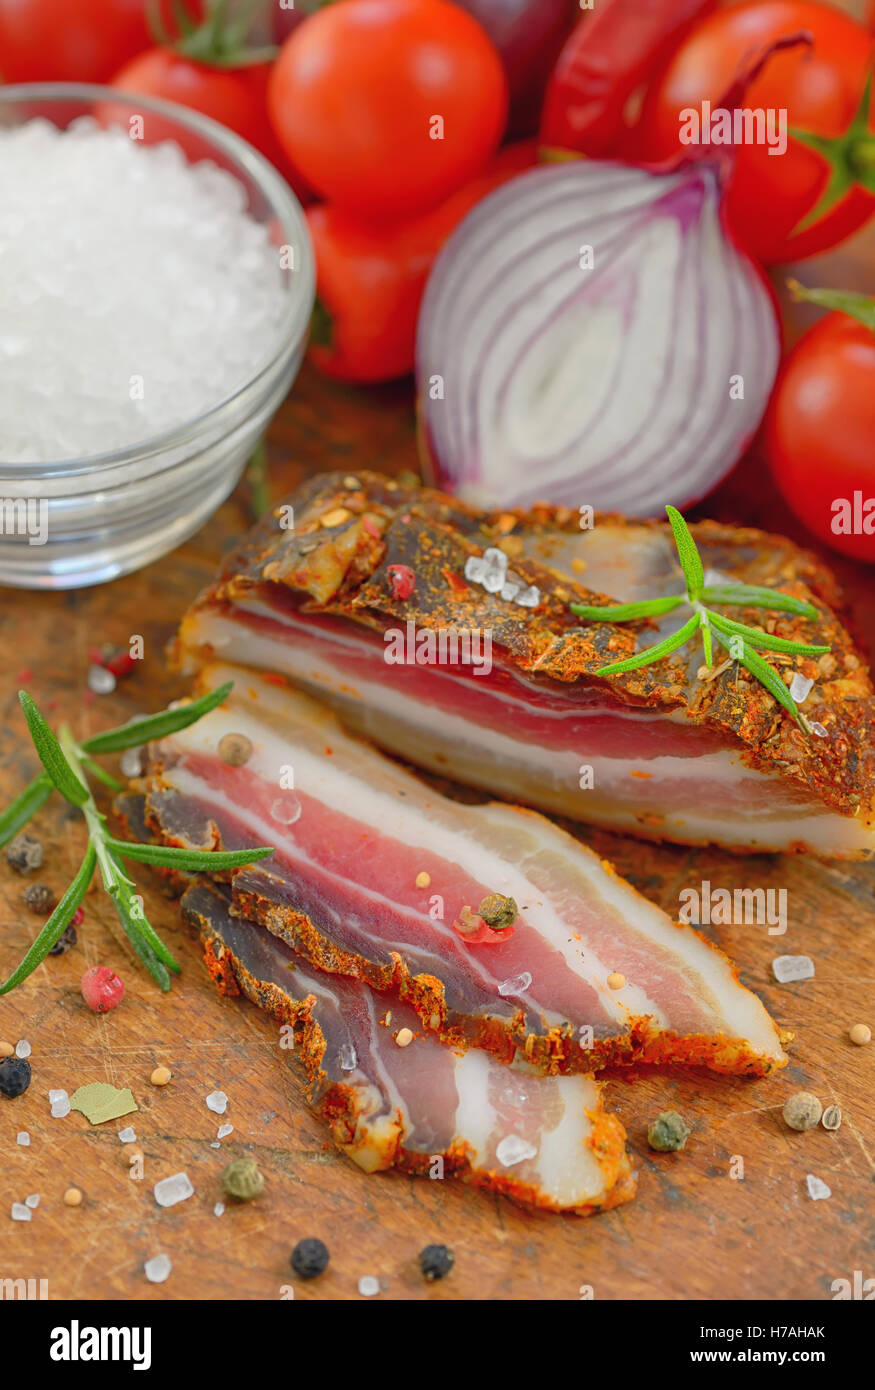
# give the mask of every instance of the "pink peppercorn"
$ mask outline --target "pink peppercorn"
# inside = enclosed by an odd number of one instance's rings
[[[81,992],[86,1003],[93,1011],[102,1013],[111,1010],[121,1002],[124,994],[124,984],[120,977],[107,966],[94,966],[84,973],[81,983]]]
[[[80,906],[75,911],[71,920],[72,926],[80,926],[84,920],[84,909]]]
[[[408,566],[401,564],[388,565],[387,571],[392,597],[399,600],[406,600],[413,592],[416,585],[416,578],[412,569]]]

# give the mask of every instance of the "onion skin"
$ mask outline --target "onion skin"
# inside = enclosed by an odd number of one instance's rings
[[[633,516],[659,515],[667,501],[682,508],[708,494],[731,469],[755,433],[765,410],[780,358],[780,330],[775,295],[762,273],[726,232],[722,198],[728,160],[724,152],[651,168],[598,161],[569,161],[523,174],[478,206],[456,230],[433,267],[420,318],[416,353],[421,445],[427,472],[436,485],[480,506],[526,506],[544,498],[576,508],[584,504]],[[586,246],[593,248],[591,269],[573,259]]]

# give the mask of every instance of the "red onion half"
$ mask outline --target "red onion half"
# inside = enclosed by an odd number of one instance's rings
[[[436,483],[481,506],[526,505],[538,499],[644,516],[662,513],[666,502],[681,507],[709,493],[738,459],[764,414],[779,362],[780,336],[773,295],[756,267],[726,236],[721,211],[721,175],[718,163],[695,157],[670,171],[656,171],[599,161],[573,160],[528,171],[488,197],[460,224],[436,260],[427,287],[417,333],[417,382],[423,439]]]

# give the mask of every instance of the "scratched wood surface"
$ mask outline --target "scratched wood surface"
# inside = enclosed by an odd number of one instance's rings
[[[369,1273],[385,1281],[384,1298],[576,1299],[589,1288],[596,1299],[830,1299],[834,1279],[875,1276],[875,1047],[853,1048],[846,1031],[858,1019],[875,1026],[873,950],[875,867],[654,846],[584,829],[579,833],[652,899],[676,916],[684,885],[786,889],[789,928],[780,937],[759,926],[710,928],[779,1022],[795,1032],[790,1067],[770,1080],[748,1082],[690,1073],[618,1075],[609,1081],[608,1102],[625,1122],[640,1187],[635,1202],[587,1220],[530,1213],[452,1180],[430,1182],[393,1174],[366,1176],[332,1147],[320,1122],[306,1109],[296,1065],[279,1046],[278,1028],[247,1003],[216,995],[172,903],[142,871],[149,915],[185,965],[168,998],[136,967],[99,889],[89,895],[77,949],[47,961],[18,991],[0,1001],[0,1039],[32,1042],[33,1084],[22,1098],[0,1101],[0,1277],[48,1278],[50,1298],[276,1299],[357,1297],[358,1278]],[[68,718],[80,736],[161,706],[185,687],[164,671],[162,652],[182,610],[210,576],[227,542],[248,524],[247,495],[243,485],[200,534],[170,557],[138,574],[89,591],[48,595],[4,591],[0,600],[0,798],[5,805],[36,768],[14,692],[23,683],[55,722]],[[277,497],[312,469],[416,466],[410,385],[363,393],[331,386],[306,369],[271,432],[272,486]],[[801,534],[755,459],[742,466],[700,512]],[[132,1088],[139,1113],[95,1128],[80,1114],[52,1120],[46,1093],[95,1080]],[[53,800],[35,825],[48,850],[39,878],[59,892],[72,875],[83,847],[82,827]],[[0,975],[5,976],[33,938],[37,921],[21,904],[25,882],[0,859]],[[85,696],[89,646],[105,641],[124,646],[134,632],[145,638],[145,660],[111,697]],[[839,1132],[791,1133],[780,1119],[783,1100],[796,1088],[810,1089],[845,1113]],[[213,1215],[224,1164],[251,1152],[268,1180],[260,1200]],[[126,981],[125,1002],[105,1018],[88,1011],[77,988],[84,969],[97,962],[111,965]],[[875,640],[872,571],[838,560],[854,622],[871,653]],[[655,1156],[645,1145],[647,1120],[665,1107],[684,1113],[694,1132],[683,1154]],[[288,1257],[297,1239],[311,1234],[325,1239],[333,1255],[327,1274],[310,1285],[293,1278]],[[861,238],[822,271],[826,282],[866,284],[875,238]],[[417,1251],[434,1240],[453,1246],[457,1265],[449,1280],[426,1287],[416,1268]],[[808,953],[816,963],[815,979],[777,986],[769,962],[780,953]],[[159,1209],[151,1192],[157,1179],[187,1170],[196,1194],[172,1210]],[[203,1103],[213,1089],[227,1091],[233,1134],[213,1149],[219,1119]],[[142,1263],[160,1252],[171,1256],[174,1272],[161,1287],[146,1283]],[[36,1192],[41,1200],[30,1224],[10,1221],[10,1205]],[[805,1192],[808,1172],[828,1183],[833,1196],[815,1204]],[[154,1089],[147,1078],[159,1061],[174,1071],[168,1088]],[[64,1207],[61,1194],[74,1183],[86,1194],[79,1209]],[[143,1178],[131,1177],[131,1147],[143,1152]],[[117,1132],[132,1124],[137,1146],[121,1144]]]

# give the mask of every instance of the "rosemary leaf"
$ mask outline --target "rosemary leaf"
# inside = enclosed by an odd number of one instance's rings
[[[198,721],[202,716],[224,702],[233,687],[233,682],[227,682],[199,699],[175,709],[166,709],[156,714],[94,736],[81,744],[84,753],[91,754],[121,751],[179,731]]]
[[[46,773],[42,772],[32,780],[21,794],[0,816],[0,847],[6,844],[39,810],[51,794],[54,785]]]
[[[684,595],[663,597],[618,605],[601,607],[578,604],[570,604],[570,610],[577,616],[594,621],[614,621],[619,622],[663,614],[673,610],[686,601]]]
[[[124,785],[117,779],[104,769],[91,758],[87,757],[83,759],[83,764],[91,773],[94,777],[108,787],[117,792],[121,792],[125,790]]]
[[[96,851],[90,842],[76,875],[15,971],[0,987],[0,995],[12,990],[31,974],[42,961],[66,929],[85,895],[93,875],[97,860]]]
[[[733,636],[715,630],[715,635],[718,641],[737,660],[771,693],[776,700],[788,710],[804,730],[804,725],[799,710],[788,689],[773,667],[755,652],[743,639],[743,656],[737,657],[732,649]]]
[[[139,923],[135,923],[131,917],[126,915],[120,899],[117,895],[112,895],[112,900],[121,925],[136,955],[161,988],[162,992],[169,992],[171,985],[170,975],[166,967],[158,958],[139,930]]]
[[[22,690],[19,694],[19,700],[30,730],[33,742],[41,762],[54,785],[69,802],[80,807],[89,799],[89,792],[72,769],[57,739],[27,692]]]
[[[713,666],[713,644],[711,626],[711,621],[712,615],[702,609],[700,627],[701,625],[703,647],[705,662],[709,668]]]
[[[703,589],[701,597],[706,603],[728,604],[738,606],[767,608],[776,611],[787,611],[816,620],[819,616],[818,611],[813,605],[778,591],[764,587],[730,583],[725,585],[708,586]]]
[[[114,854],[148,864],[184,870],[219,870],[240,867],[265,858],[274,853],[274,847],[260,847],[235,851],[205,851],[152,844],[128,843],[107,836],[107,844]]]
[[[160,962],[169,970],[177,974],[181,972],[181,966],[142,912],[141,905],[137,895],[127,890],[124,884],[120,884],[115,892],[111,894],[117,914],[128,932],[133,931],[139,934]],[[111,853],[111,857],[115,862],[116,856]],[[123,869],[118,865],[122,873]]]
[[[830,651],[829,645],[807,644],[785,639],[727,618],[718,614],[709,614],[710,618],[716,628],[728,633],[743,636],[749,645],[754,648],[804,655],[820,655]]]
[[[704,572],[700,555],[685,520],[678,510],[668,504],[666,510],[674,536],[680,562],[687,584],[687,589],[690,600],[696,600],[701,596],[704,585]]]
[[[700,625],[700,614],[695,612],[685,625],[665,640],[630,657],[599,668],[596,675],[617,674],[645,666],[661,659],[689,641]]]

